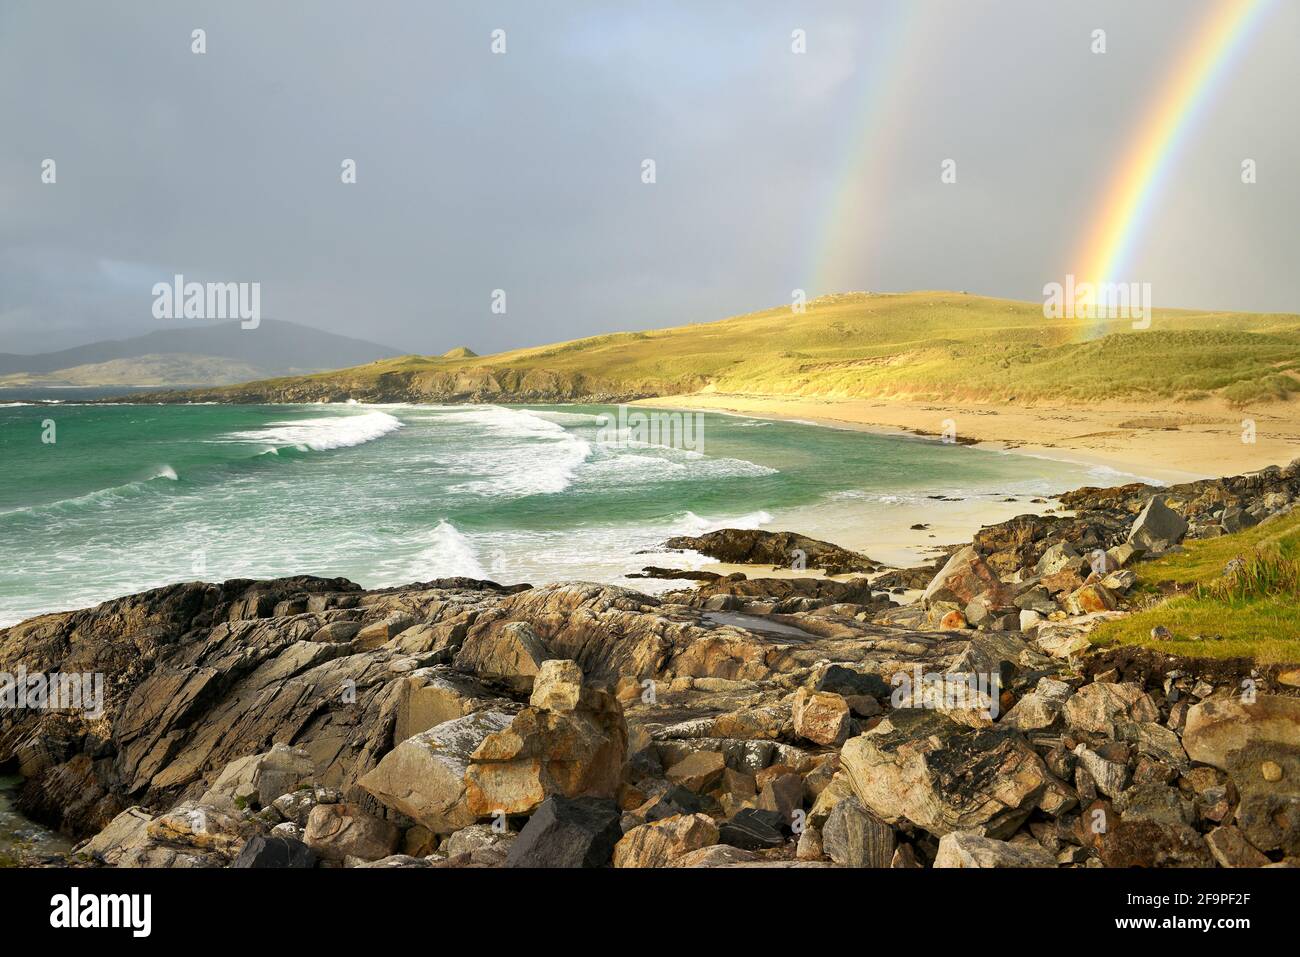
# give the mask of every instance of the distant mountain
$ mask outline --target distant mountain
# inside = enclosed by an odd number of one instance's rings
[[[354,366],[401,355],[399,350],[364,340],[342,336],[285,321],[265,319],[256,329],[242,329],[238,321],[188,328],[166,329],[129,339],[106,341],[43,354],[27,355],[0,353],[0,381],[12,384],[145,385],[186,385],[228,384],[260,378],[295,375]]]
[[[117,359],[62,369],[49,373],[14,373],[0,376],[0,388],[47,388],[113,386],[173,386],[179,384],[198,386],[228,385],[251,381],[267,374],[262,368],[236,359],[182,354],[155,354],[126,359]]]

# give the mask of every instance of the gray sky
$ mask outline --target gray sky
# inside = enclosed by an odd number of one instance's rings
[[[610,331],[712,320],[789,301],[791,291],[953,289],[1032,300],[1070,271],[1156,93],[1212,4],[1190,0],[1003,0],[588,2],[140,2],[4,0],[0,27],[0,351],[37,352],[155,330],[150,287],[180,271],[190,280],[261,282],[263,314],[430,354],[464,343],[480,353]],[[1215,84],[1153,204],[1125,278],[1152,283],[1155,305],[1300,312],[1300,113],[1300,1],[1278,0],[1232,70]],[[1241,184],[1240,162],[1256,159],[1258,183]],[[357,160],[357,184],[339,182],[344,158]],[[507,290],[507,315],[489,311],[495,288]],[[507,54],[491,54],[492,29],[506,30]],[[192,29],[207,30],[207,53],[191,53]],[[940,183],[940,163],[956,159],[957,183]],[[41,184],[41,161],[57,161],[57,183]],[[1090,52],[1093,29],[1107,30],[1107,53]],[[807,54],[791,53],[793,29],[806,30]],[[656,160],[657,183],[640,182],[644,158]]]

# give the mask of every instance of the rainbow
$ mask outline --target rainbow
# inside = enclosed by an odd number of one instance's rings
[[[912,49],[924,34],[922,5],[906,0],[890,6],[887,17],[872,27],[873,44],[861,74],[861,83],[841,142],[833,154],[840,157],[835,173],[826,180],[826,197],[819,207],[824,213],[813,224],[814,236],[808,245],[812,258],[805,271],[810,278],[809,296],[841,291],[844,278],[860,275],[864,241],[882,238],[869,219],[869,204],[886,178],[880,168],[896,128],[905,97],[900,94],[918,60]]]
[[[1138,132],[1108,186],[1103,211],[1095,221],[1078,258],[1080,281],[1094,284],[1130,281],[1127,273],[1134,250],[1146,228],[1156,202],[1183,147],[1254,32],[1275,0],[1225,0],[1216,4],[1181,55],[1138,126]]]

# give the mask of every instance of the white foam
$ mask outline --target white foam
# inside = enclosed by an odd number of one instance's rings
[[[169,465],[163,464],[151,478],[155,479],[160,478],[174,481],[178,481],[178,476],[174,469]]]
[[[708,519],[688,510],[674,525],[674,534],[696,536],[725,528],[756,529],[772,522],[774,517],[768,512],[760,510],[737,517],[718,519]]]
[[[230,433],[225,440],[269,444],[275,447],[296,447],[303,450],[322,451],[356,446],[382,437],[403,427],[401,421],[387,413],[375,411],[357,415],[353,414],[285,422],[262,429]]]
[[[418,555],[410,570],[413,579],[423,581],[439,578],[461,576],[482,579],[489,577],[476,555],[473,545],[452,523],[442,520],[434,529],[431,536],[432,544]]]
[[[488,497],[519,497],[537,494],[557,494],[572,486],[577,471],[592,453],[591,445],[585,440],[535,413],[491,406],[472,409],[461,409],[441,415],[435,424],[471,427],[479,435],[500,439],[526,439],[530,441],[492,448],[478,455],[473,464],[475,470],[487,473],[483,478],[453,486],[448,491],[463,492]]]

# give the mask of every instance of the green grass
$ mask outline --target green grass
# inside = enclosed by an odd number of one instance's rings
[[[487,356],[407,356],[276,384],[333,385],[344,391],[390,376],[435,378],[466,373],[509,373],[579,380],[593,393],[669,395],[711,387],[724,392],[841,398],[897,396],[923,399],[1008,400],[1223,396],[1239,404],[1283,398],[1300,389],[1300,315],[1285,314],[1212,313],[1156,309],[1149,330],[1134,331],[1129,320],[1110,321],[1095,329],[1080,320],[1045,320],[1041,305],[948,292],[920,292],[903,294],[845,294],[814,299],[800,315],[785,306],[747,315],[645,332],[616,333]]]
[[[1300,510],[1233,535],[1186,543],[1186,552],[1136,565],[1138,597],[1157,602],[1152,607],[1098,627],[1091,636],[1095,646],[1136,645],[1190,657],[1222,658],[1247,657],[1263,664],[1300,662]],[[1173,640],[1159,641],[1150,638],[1151,629],[1161,624],[1172,632]],[[1158,602],[1157,594],[1174,590],[1174,596]],[[1225,570],[1235,558],[1241,563],[1225,574]]]

